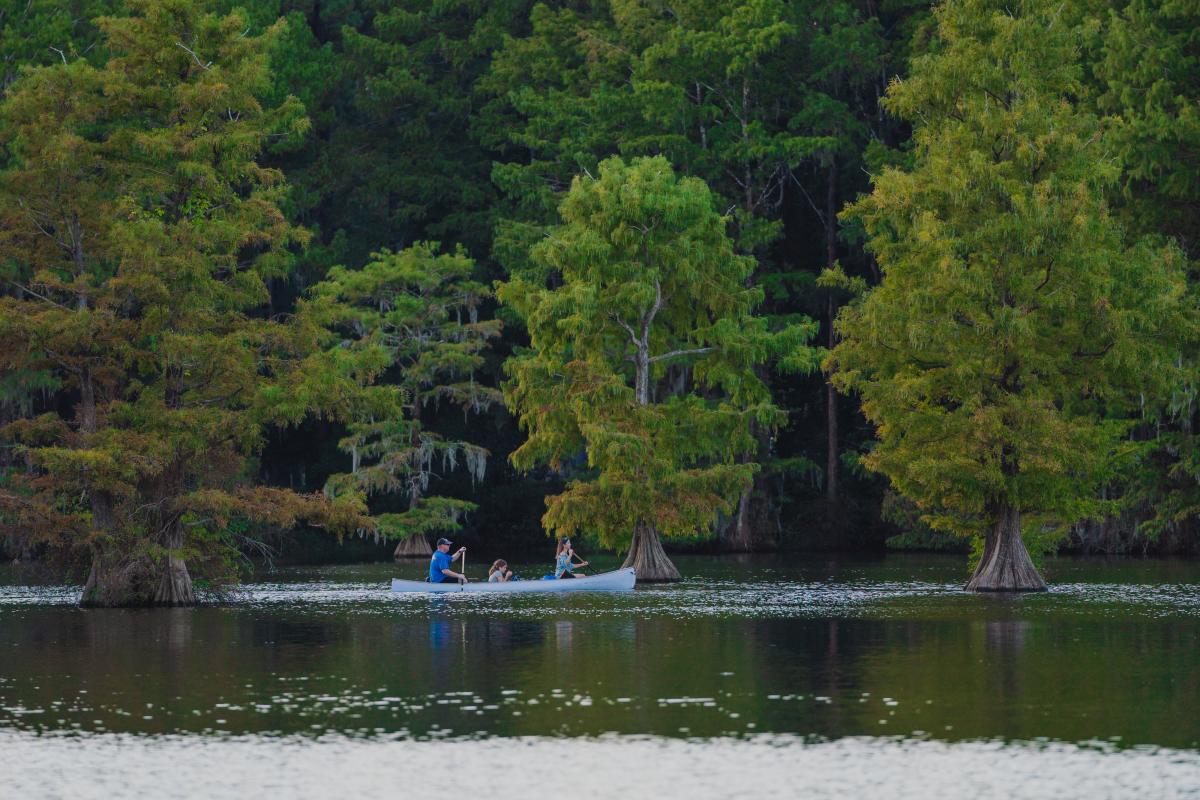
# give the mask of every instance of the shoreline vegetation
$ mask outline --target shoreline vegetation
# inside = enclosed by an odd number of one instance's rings
[[[1200,68],[1197,11],[1161,0],[790,4],[774,0],[576,5],[508,0],[457,5],[353,0],[330,7],[305,0],[31,0],[0,19],[0,556],[51,565],[80,579],[83,606],[189,606],[306,539],[378,543],[398,558],[425,557],[442,534],[518,551],[568,535],[623,556],[644,581],[679,581],[672,546],[734,552],[959,547],[969,552],[968,591],[1044,591],[1039,560],[1061,549],[1199,553],[1197,244],[1200,240]]]

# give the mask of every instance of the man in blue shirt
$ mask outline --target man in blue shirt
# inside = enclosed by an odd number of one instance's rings
[[[465,574],[454,572],[450,569],[452,562],[460,558],[465,551],[466,547],[462,547],[451,556],[448,554],[452,541],[441,537],[431,558],[428,581],[435,583],[439,583],[451,580],[457,580],[461,583],[469,582]]]

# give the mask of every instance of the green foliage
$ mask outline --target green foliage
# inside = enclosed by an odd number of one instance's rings
[[[798,166],[856,152],[867,139],[867,127],[853,106],[887,56],[880,22],[849,3],[791,4],[773,0],[738,2],[691,0],[666,7],[648,3],[600,3],[583,8],[537,5],[531,10],[528,36],[506,39],[481,87],[494,98],[481,116],[481,141],[511,156],[496,166],[492,177],[511,202],[510,215],[497,229],[497,255],[511,269],[527,269],[528,245],[552,219],[558,198],[576,172],[591,171],[607,155],[664,155],[685,172],[705,179],[734,215],[739,246],[744,252],[759,249],[781,236],[780,207]]]
[[[975,555],[970,565],[973,569],[982,553],[983,538],[974,538],[970,540],[969,551],[967,542],[960,536],[933,530],[925,524],[919,527],[905,530],[886,539],[885,544],[887,548],[897,550],[948,552],[969,552]],[[977,542],[979,550],[975,550]]]
[[[863,225],[884,276],[883,283],[843,312],[838,327],[844,339],[826,362],[838,387],[858,392],[881,441],[865,460],[919,507],[933,527],[967,533],[986,525],[1002,506],[1038,511],[1069,521],[1106,510],[1095,498],[1119,457],[1133,451],[1122,442],[1140,393],[1163,393],[1172,386],[1180,336],[1193,323],[1183,304],[1184,278],[1179,250],[1147,241],[1129,242],[1105,205],[1105,193],[1119,177],[1104,130],[1081,98],[1080,32],[1036,1],[1007,6],[971,0],[938,8],[939,42],[934,52],[915,59],[911,78],[891,85],[888,109],[914,122],[915,162],[912,170],[886,169],[874,178],[874,190],[845,213]]]
[[[0,98],[18,77],[22,67],[42,66],[81,59],[96,63],[102,61],[103,50],[94,20],[119,8],[121,0],[24,0],[5,4],[6,8],[0,8]]]
[[[916,503],[888,490],[881,505],[881,517],[899,528],[901,532],[886,539],[886,545],[889,549],[968,553],[968,569],[973,572],[979,564],[985,548],[986,536],[977,531],[966,537],[959,531],[938,530],[930,526]],[[1022,519],[1021,540],[1035,567],[1041,570],[1046,556],[1056,552],[1067,536],[1067,528],[1042,515],[1027,515]]]
[[[781,356],[799,360],[816,357],[803,344],[812,328],[793,327],[774,334],[753,311],[762,293],[745,285],[754,267],[753,259],[736,255],[706,185],[694,178],[678,178],[664,158],[636,159],[628,165],[616,157],[601,163],[598,178],[577,178],[560,209],[563,221],[531,254],[539,274],[554,276],[548,285],[517,277],[499,288],[500,299],[522,316],[530,332],[530,346],[508,360],[504,398],[530,436],[511,458],[514,464],[525,471],[541,463],[562,470],[586,452],[586,467],[560,495],[548,499],[544,527],[565,536],[593,530],[607,546],[627,547],[635,525],[651,525],[666,537],[704,533],[748,484],[757,466],[734,458],[754,448],[752,425],[773,426],[781,419],[754,367]]]
[[[300,106],[290,98],[271,108],[259,101],[271,83],[264,54],[281,27],[248,37],[244,17],[212,15],[190,0],[129,0],[130,16],[95,19],[111,57],[101,68],[80,60],[31,69],[12,85],[0,111],[0,134],[11,158],[0,179],[0,258],[13,293],[0,299],[0,369],[45,374],[78,402],[7,426],[2,433],[22,460],[21,491],[0,492],[0,503],[29,541],[92,554],[102,574],[152,574],[172,562],[189,563],[215,585],[230,580],[230,521],[244,518],[287,527],[306,517],[339,530],[353,529],[359,508],[256,486],[248,469],[268,424],[295,421],[269,399],[301,355],[286,325],[259,313],[269,300],[268,281],[285,276],[306,232],[287,223],[277,206],[286,188],[281,174],[256,162],[268,138],[304,130]],[[131,579],[129,600],[147,599],[154,588]]]
[[[484,316],[492,302],[472,274],[441,271],[467,257],[410,243],[430,238],[468,247],[479,275],[506,275],[506,351],[521,342],[531,297],[567,289],[549,242],[563,241],[558,208],[577,174],[591,187],[605,158],[659,156],[707,184],[737,253],[756,256],[742,285],[762,292],[751,304],[775,343],[765,362],[743,357],[788,420],[747,440],[733,423],[719,456],[705,455],[725,433],[701,436],[695,454],[669,454],[649,471],[715,465],[728,456],[760,465],[751,495],[776,508],[746,510],[745,519],[774,518],[781,498],[810,499],[839,465],[873,504],[884,484],[864,474],[864,463],[905,484],[935,524],[961,532],[981,529],[989,503],[1006,497],[1065,519],[1108,512],[1118,500],[1148,533],[1185,529],[1200,512],[1195,327],[1179,310],[1182,264],[1200,240],[1200,40],[1195,2],[1148,0],[1007,6],[954,2],[931,17],[925,3],[606,0],[587,4],[514,0],[155,0],[21,0],[0,7],[0,464],[9,477],[0,493],[25,542],[128,542],[111,548],[153,560],[183,553],[219,586],[262,523],[335,514],[342,525],[396,536],[456,528],[469,502],[434,495],[426,484],[486,447],[503,457],[520,442],[505,416],[469,444],[456,423],[477,388],[494,382],[500,358],[472,348],[496,334],[458,340],[441,322],[426,321],[435,363],[419,364],[370,292],[431,292],[434,310],[453,307],[452,287],[470,286]],[[862,298],[844,320],[854,339],[832,359],[843,385],[861,389],[884,443],[876,452],[849,402],[820,467],[813,460],[831,434],[813,416],[836,406],[813,379],[812,315],[827,321],[848,298]],[[736,403],[709,353],[651,364],[645,381],[654,405]],[[329,497],[252,496],[253,487],[293,469],[320,486],[339,436],[353,469],[328,481]],[[539,435],[563,430],[558,466],[585,483],[603,474],[582,460],[590,439],[557,420]],[[677,423],[596,407],[598,426],[650,436]],[[562,364],[573,364],[578,313],[545,301],[564,327]],[[264,427],[301,421],[322,431],[280,434],[259,463]],[[875,174],[876,192],[837,221],[836,210]],[[654,347],[699,349],[682,323]],[[628,279],[616,303],[646,303],[648,283]],[[886,116],[877,99],[913,56],[916,75],[894,84]],[[145,510],[167,497],[184,498],[161,521]],[[637,365],[624,361],[609,370],[634,386]],[[163,526],[189,532],[180,546],[165,545]],[[570,259],[596,262],[580,238]],[[542,483],[503,495],[541,495]],[[439,285],[416,288],[425,270]]]
[[[479,88],[492,98],[477,121],[480,141],[500,154],[491,176],[502,194],[492,254],[507,273],[542,280],[528,254],[553,223],[556,206],[576,173],[593,174],[603,158],[663,155],[683,173],[703,179],[718,198],[718,207],[731,218],[731,231],[738,251],[756,255],[754,282],[765,294],[759,311],[781,327],[823,315],[831,326],[837,293],[815,285],[816,271],[838,259],[837,212],[844,198],[862,183],[861,152],[874,137],[891,137],[895,123],[873,113],[887,70],[900,64],[898,43],[907,40],[910,19],[922,15],[924,6],[902,2],[883,7],[857,2],[790,3],[777,0],[686,0],[665,5],[638,1],[585,4],[539,4],[530,11],[529,31],[505,40]],[[761,434],[750,457],[765,467],[755,484],[756,508],[744,511],[762,520],[776,515],[783,479],[766,486],[778,455],[809,458],[829,429],[786,424],[776,439]],[[788,412],[788,423],[803,419],[813,404],[826,405],[823,385],[765,375],[774,401]],[[858,259],[847,268],[866,266]]]
[[[374,518],[373,531],[389,539],[458,529],[462,514],[476,507],[470,502],[428,495],[432,476],[464,465],[475,482],[483,480],[488,451],[468,442],[443,438],[422,423],[429,410],[444,404],[478,414],[500,400],[499,392],[477,381],[489,341],[500,334],[500,322],[480,318],[481,306],[492,296],[488,287],[472,278],[474,263],[461,248],[440,254],[436,243],[419,243],[400,252],[381,251],[359,271],[335,267],[301,307],[300,317],[329,329],[326,351],[312,358],[304,373],[320,389],[349,379],[349,392],[332,403],[345,407],[341,415],[348,423],[348,433],[339,446],[352,457],[352,472],[330,477],[325,493],[334,498],[352,497],[359,503],[374,495],[400,495],[408,500],[407,511],[382,514]],[[393,370],[392,380],[385,383],[378,379]]]
[[[1122,183],[1130,221],[1140,232],[1176,235],[1193,253],[1200,238],[1200,34],[1200,8],[1186,0],[1132,0],[1118,5],[1103,21],[1095,54],[1094,79],[1099,88],[1096,104],[1111,127],[1107,138],[1123,170]]]
[[[29,416],[33,411],[35,401],[38,396],[45,397],[51,396],[61,388],[61,382],[51,370],[39,369],[20,369],[0,373],[0,419],[6,419],[15,416]]]
[[[1166,405],[1165,419],[1155,424],[1156,430],[1144,440],[1115,484],[1116,491],[1122,492],[1119,501],[1120,509],[1140,520],[1136,528],[1138,534],[1155,539],[1166,533],[1182,529],[1191,521],[1200,516],[1200,488],[1196,479],[1200,474],[1200,441],[1194,432],[1194,389],[1189,385],[1174,394]]]
[[[1096,104],[1110,129],[1108,135],[1123,173],[1114,201],[1127,225],[1140,233],[1175,236],[1190,256],[1195,296],[1196,245],[1200,238],[1200,35],[1200,10],[1192,3],[1163,0],[1136,0],[1118,5],[1102,20],[1092,43],[1093,82],[1097,88]],[[1148,424],[1138,434],[1146,443],[1113,488],[1133,517],[1145,520],[1138,532],[1155,537],[1169,530],[1183,530],[1200,515],[1200,444],[1196,440],[1195,399],[1200,352],[1196,338],[1180,334],[1186,380],[1169,393],[1147,393],[1145,400]]]
[[[398,246],[423,237],[464,244],[473,251],[486,252],[490,239],[490,215],[495,193],[487,175],[491,168],[490,155],[471,140],[471,119],[476,108],[475,83],[488,66],[488,55],[499,43],[501,35],[523,16],[527,0],[456,0],[440,3],[412,0],[362,0],[356,4],[362,21],[341,28],[338,68],[343,74],[333,82],[346,95],[319,162],[321,169],[310,189],[326,194],[328,229],[346,231],[354,259],[361,258],[361,247]]]

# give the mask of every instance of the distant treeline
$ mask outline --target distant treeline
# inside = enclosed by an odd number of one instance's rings
[[[533,3],[522,0],[21,0],[0,8],[0,545],[13,557],[63,556],[86,569],[94,602],[191,602],[193,575],[215,589],[234,580],[244,557],[276,552],[293,529],[385,539],[398,555],[428,553],[428,539],[444,531],[517,549],[545,542],[540,524],[655,560],[658,536],[726,550],[805,548],[950,547],[1005,522],[1037,549],[1194,551],[1200,473],[1195,436],[1194,267],[1200,216],[1200,13],[1170,1],[984,3],[732,1]]]

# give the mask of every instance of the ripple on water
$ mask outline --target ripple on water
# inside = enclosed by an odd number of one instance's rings
[[[359,583],[253,584],[246,586],[242,596],[246,604],[263,606],[302,605],[315,609],[326,608],[340,613],[355,607],[365,612],[380,611],[444,609],[460,614],[490,614],[501,610],[505,616],[542,617],[549,611],[585,611],[590,616],[669,616],[678,618],[720,616],[778,617],[843,615],[866,604],[895,598],[962,594],[957,586],[915,582],[856,585],[821,583],[737,583],[730,581],[702,581],[677,585],[648,587],[627,593],[509,596],[470,594],[434,597],[422,594],[392,594],[376,585]]]
[[[980,605],[1006,599],[965,593],[958,584],[911,581],[856,583],[807,582],[740,582],[708,580],[642,588],[628,593],[509,596],[469,594],[437,597],[421,594],[393,594],[371,583],[288,583],[247,585],[241,597],[247,605],[268,607],[287,606],[302,607],[317,613],[378,613],[451,611],[456,615],[491,615],[499,611],[506,617],[540,618],[552,614],[586,613],[590,617],[619,616],[687,618],[726,617],[769,618],[859,617],[864,618],[899,618],[932,614],[977,613]],[[1011,596],[1006,601],[1021,604],[1022,613],[1110,615],[1149,617],[1200,617],[1200,586],[1193,584],[1074,584],[1058,585],[1045,594]]]
[[[687,581],[679,585],[642,587],[631,593],[505,596],[473,594],[435,597],[423,594],[394,594],[377,582],[327,580],[248,583],[228,599],[227,605],[249,608],[290,608],[318,615],[419,613],[448,610],[457,615],[490,615],[500,612],[506,617],[540,618],[552,614],[585,613],[589,616],[654,616],[680,619],[714,617],[781,618],[845,617],[850,618],[896,618],[973,614],[984,604],[994,608],[1017,603],[1022,614],[1083,614],[1097,616],[1200,617],[1200,583],[1131,584],[1107,583],[1065,583],[1053,585],[1048,593],[983,597],[962,591],[960,584],[923,581],[744,581],[706,579]],[[0,585],[0,609],[6,606],[69,605],[78,601],[78,587]]]
[[[78,601],[82,586],[62,585],[0,585],[0,608],[7,606],[58,605],[75,605]]]
[[[820,742],[779,735],[737,739],[673,739],[626,736],[587,738],[528,737],[427,741],[329,736],[318,738],[255,736],[220,738],[189,736],[144,737],[114,734],[41,736],[0,732],[0,746],[11,766],[5,782],[13,797],[68,796],[76,800],[122,796],[241,798],[260,790],[287,797],[376,796],[382,791],[425,794],[432,769],[441,770],[447,791],[501,798],[543,797],[562,794],[545,783],[547,765],[570,764],[572,798],[674,798],[678,797],[767,798],[866,798],[957,800],[963,797],[1042,799],[1155,797],[1161,800],[1196,797],[1200,790],[1200,754],[1157,748],[1114,750],[1105,745],[1083,746],[1054,743],[945,742],[859,737]]]

